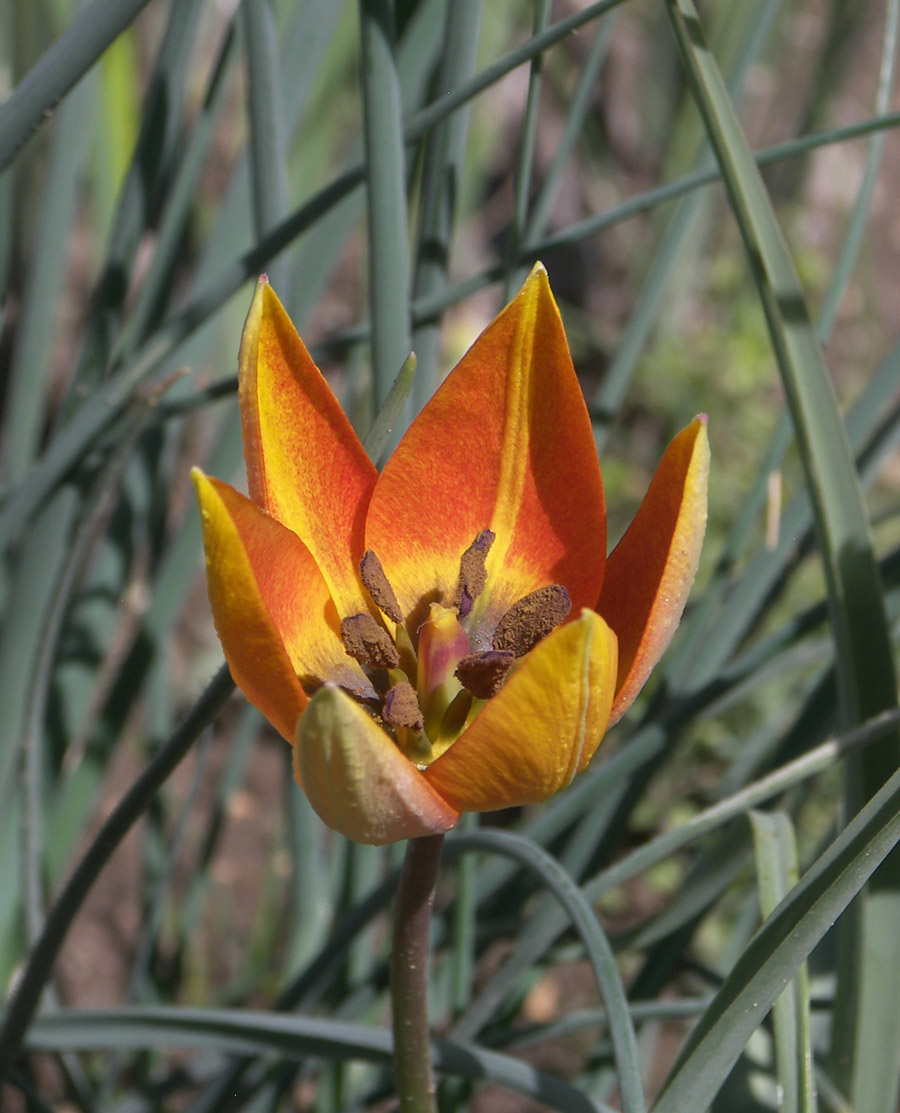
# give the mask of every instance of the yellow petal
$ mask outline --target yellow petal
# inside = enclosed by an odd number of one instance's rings
[[[340,620],[324,579],[308,550],[295,534],[259,508],[256,504],[222,481],[204,476],[198,470],[197,489],[211,528],[236,533],[234,543],[242,544],[255,583],[267,612],[289,656],[294,672],[302,683],[316,688],[324,680],[331,681],[362,696],[375,698],[374,689],[357,661],[348,655],[341,640]],[[220,578],[225,574],[212,562],[209,575]]]
[[[459,820],[459,814],[436,793],[419,772],[361,706],[336,687],[326,686],[314,696],[298,725],[295,750],[296,776],[316,812],[328,826],[358,842],[381,845],[449,830]]]
[[[212,482],[196,467],[192,473],[201,509],[209,595],[214,621],[233,679],[247,697],[288,741],[292,739],[297,721],[307,701],[282,638],[265,603],[243,542],[233,521]]]
[[[671,640],[679,622],[696,572],[706,526],[709,450],[705,415],[697,418],[670,443],[633,522],[608,558],[602,593],[597,608],[616,633],[619,641],[619,678],[610,723],[616,723],[632,703]]]
[[[459,811],[485,811],[542,801],[569,784],[588,765],[607,728],[617,672],[617,648],[615,635],[599,615],[584,609],[579,618],[547,635],[522,661],[496,696],[488,701],[461,737],[426,770],[425,777],[436,791]]]

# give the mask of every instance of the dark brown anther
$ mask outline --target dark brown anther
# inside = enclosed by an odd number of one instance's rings
[[[404,727],[420,733],[424,728],[424,719],[414,687],[408,681],[400,681],[388,691],[384,699],[383,714],[384,719],[392,725]]]
[[[372,616],[367,614],[358,614],[341,620],[341,639],[347,653],[361,663],[374,669],[385,668],[396,668],[399,664],[399,654],[391,638]]]
[[[389,582],[379,559],[372,550],[368,550],[364,555],[360,564],[360,573],[362,581],[373,601],[386,616],[396,623],[401,623],[403,618],[397,598]]]
[[[486,700],[492,697],[502,686],[515,661],[514,653],[506,651],[489,650],[485,652],[464,657],[459,663],[455,671],[455,675],[462,685],[477,698]]]
[[[485,560],[495,539],[495,534],[489,530],[482,530],[461,557],[458,583],[453,602],[458,610],[459,618],[465,618],[471,611],[474,601],[484,589],[486,582]]]
[[[495,630],[492,641],[494,649],[512,652],[517,657],[523,656],[567,617],[571,608],[571,603],[567,590],[562,585],[554,584],[533,591],[516,602],[501,619]]]

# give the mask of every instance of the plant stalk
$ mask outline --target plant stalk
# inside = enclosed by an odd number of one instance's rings
[[[400,1113],[436,1113],[434,1073],[432,1069],[428,1011],[429,932],[439,863],[445,836],[441,834],[409,840],[398,887],[390,968],[394,1046],[394,1070]]]

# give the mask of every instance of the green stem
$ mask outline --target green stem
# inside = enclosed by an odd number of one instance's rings
[[[394,1066],[400,1113],[435,1113],[435,1085],[431,1060],[428,1012],[428,980],[429,934],[436,882],[444,835],[436,835],[409,840],[397,892],[391,967],[392,1013],[394,1040]]]

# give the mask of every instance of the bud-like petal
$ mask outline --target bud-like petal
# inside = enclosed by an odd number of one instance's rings
[[[617,654],[616,637],[601,617],[585,608],[578,619],[556,629],[523,658],[497,694],[487,702],[453,746],[427,769],[425,779],[458,811],[482,811],[539,802],[568,785],[587,766],[606,730],[616,684]]]
[[[327,684],[311,699],[298,727],[294,754],[296,776],[316,812],[326,824],[358,842],[378,845],[447,831],[457,823],[460,813],[435,792],[418,770],[360,704],[335,687]]]

